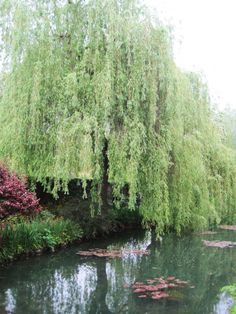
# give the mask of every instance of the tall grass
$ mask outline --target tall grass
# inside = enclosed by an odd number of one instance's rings
[[[27,219],[20,217],[14,217],[5,221],[0,226],[0,263],[2,263],[13,259],[22,254],[28,254],[48,249],[54,250],[55,247],[67,244],[81,237],[82,235],[82,230],[79,225],[69,220],[66,220],[62,218],[56,218],[48,212],[43,212],[33,219]]]

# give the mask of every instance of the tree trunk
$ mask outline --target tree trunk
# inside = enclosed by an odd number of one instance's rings
[[[106,139],[105,142],[103,150],[103,175],[102,186],[101,191],[102,205],[101,211],[103,215],[107,215],[109,208],[109,196],[111,196],[110,193],[110,187],[108,181],[109,162],[107,154],[108,146],[108,142]]]

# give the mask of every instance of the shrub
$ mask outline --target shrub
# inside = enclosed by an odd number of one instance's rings
[[[22,254],[28,254],[47,249],[53,250],[56,246],[65,245],[81,237],[82,235],[82,231],[79,225],[69,220],[66,220],[60,217],[56,217],[48,212],[44,211],[33,219],[20,216],[12,216],[7,218],[0,226],[0,263],[13,259]]]
[[[26,215],[40,212],[41,208],[39,204],[39,201],[34,193],[27,191],[26,184],[24,181],[19,179],[15,174],[11,173],[2,165],[0,165],[0,220],[11,215],[18,214],[18,213]]]

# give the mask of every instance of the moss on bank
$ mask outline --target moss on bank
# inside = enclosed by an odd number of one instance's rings
[[[67,245],[73,241],[81,238],[83,234],[81,227],[77,224],[67,219],[59,218],[46,211],[44,211],[35,218],[31,219],[17,216],[11,217],[0,224],[0,264],[13,260],[22,255],[29,255],[39,253],[44,250],[49,250],[53,251],[56,247]]]

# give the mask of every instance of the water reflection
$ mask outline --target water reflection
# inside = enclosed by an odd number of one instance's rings
[[[14,312],[16,308],[16,306],[15,299],[11,290],[12,289],[7,289],[5,293],[6,297],[5,306],[5,311],[9,313],[14,313]]]
[[[226,293],[221,293],[219,296],[219,300],[217,304],[214,307],[214,312],[215,314],[230,313],[230,308],[233,304],[233,302],[232,298],[225,294]]]
[[[20,261],[0,271],[0,313],[43,313],[47,314],[54,313],[82,314],[87,313],[100,313],[104,314],[115,313],[169,313],[213,314],[227,313],[232,300],[224,294],[220,294],[221,287],[236,281],[235,261],[236,249],[221,249],[204,247],[201,242],[202,238],[211,239],[234,240],[236,233],[224,231],[219,234],[202,237],[194,236],[179,238],[173,235],[165,237],[161,243],[157,242],[153,234],[140,232],[136,234],[116,237],[110,240],[96,241],[62,251],[52,255],[37,257],[24,261]],[[136,281],[151,279],[159,276],[174,276],[183,280],[189,280],[195,288],[178,291],[175,301],[157,301],[145,299],[138,299],[126,285],[130,286]],[[75,254],[79,250],[85,250],[92,247],[120,249],[150,249],[150,256],[143,256],[132,254],[120,259],[110,259],[80,256]]]

